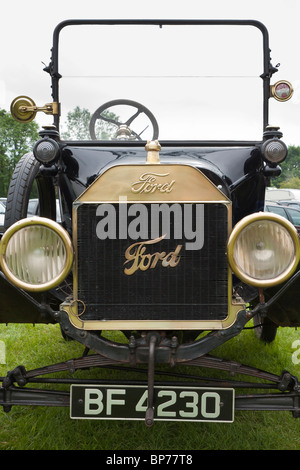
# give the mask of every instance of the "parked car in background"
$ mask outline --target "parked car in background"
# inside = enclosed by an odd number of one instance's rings
[[[27,213],[27,217],[30,217],[36,215],[40,215],[39,212],[39,199],[35,198],[37,199],[29,199],[28,204]],[[56,199],[56,220],[59,224],[62,221],[60,204],[58,199]]]
[[[5,208],[4,204],[0,201],[0,234],[2,234],[4,230],[4,224],[5,212]]]
[[[278,201],[281,200],[298,200],[300,203],[300,189],[280,188],[266,188],[266,200]]]
[[[267,203],[265,207],[266,211],[274,213],[280,215],[288,220],[293,223],[297,230],[299,235],[300,235],[300,210],[297,209],[293,207],[288,206],[284,206],[278,203],[277,204],[271,203],[272,204]]]
[[[30,199],[28,203],[27,216],[29,217],[35,215],[39,215],[39,200],[37,199]]]
[[[2,197],[1,196],[0,201],[5,207],[6,205],[7,198],[6,197]]]
[[[297,200],[294,199],[290,200],[280,200],[276,201],[277,203],[278,204],[291,207],[292,208],[300,210],[300,200]]]

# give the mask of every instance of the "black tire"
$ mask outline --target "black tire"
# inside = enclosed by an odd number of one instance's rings
[[[267,317],[263,317],[259,314],[256,314],[253,319],[253,323],[255,327],[255,331],[257,338],[266,343],[270,343],[274,341],[276,337],[277,331],[278,326],[271,320]]]
[[[35,181],[37,185],[39,204],[39,215],[51,218],[55,220],[56,215],[55,198],[55,192],[53,184],[50,178],[41,178],[38,176],[40,164],[34,157],[32,153],[26,153],[17,164],[13,173],[9,187],[7,197],[5,218],[4,225],[5,230],[14,223],[22,219],[27,217],[28,204],[33,186]]]

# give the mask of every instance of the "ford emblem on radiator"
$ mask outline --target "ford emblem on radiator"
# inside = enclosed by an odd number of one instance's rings
[[[183,245],[177,245],[176,249],[168,253],[164,251],[160,252],[156,252],[152,254],[146,252],[146,245],[157,243],[166,237],[164,235],[156,239],[142,242],[135,243],[129,246],[125,252],[125,257],[127,261],[125,261],[124,265],[128,263],[132,262],[130,267],[124,269],[125,274],[130,275],[134,274],[139,268],[142,271],[146,271],[148,268],[152,269],[156,267],[158,263],[163,267],[175,267],[179,264],[180,258],[179,254]]]

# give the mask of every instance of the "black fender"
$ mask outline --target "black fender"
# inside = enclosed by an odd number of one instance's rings
[[[48,311],[48,307],[43,301],[42,297],[37,298],[18,288],[11,283],[5,276],[1,270],[0,273],[0,323],[55,323]]]

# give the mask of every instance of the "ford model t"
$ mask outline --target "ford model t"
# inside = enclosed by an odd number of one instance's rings
[[[3,378],[0,401],[6,411],[15,403],[69,406],[72,418],[115,419],[144,419],[148,426],[156,420],[233,421],[235,409],[289,410],[298,418],[300,393],[297,378],[285,370],[277,375],[213,356],[212,351],[240,333],[252,320],[262,341],[273,341],[278,326],[295,327],[300,325],[297,303],[299,248],[298,235],[293,225],[279,216],[264,211],[265,188],[280,172],[280,163],[288,156],[280,128],[270,120],[293,94],[292,84],[285,80],[271,81],[278,69],[271,62],[267,30],[263,24],[250,20],[71,20],[60,23],[54,30],[51,60],[44,70],[50,75],[52,100],[40,107],[25,94],[17,97],[11,105],[11,114],[25,125],[41,112],[46,122],[41,125],[40,138],[30,153],[21,158],[14,172],[7,197],[5,229],[1,242],[1,269],[0,322],[5,323],[58,323],[64,337],[81,343],[85,351],[83,357],[29,371],[18,365]],[[44,390],[25,387],[40,375],[47,384],[47,373],[98,367],[100,380],[80,380],[75,376],[69,391]],[[275,389],[270,393],[236,395],[235,390],[246,385],[231,378],[202,380],[202,367],[240,373],[257,379],[252,388]],[[164,374],[171,374],[173,366],[198,366],[199,379],[193,382],[184,375],[171,382],[157,380],[156,371],[163,366]],[[100,374],[103,366],[121,368],[119,381],[103,381]],[[38,191],[37,215],[27,217],[28,202],[34,183]],[[143,365],[148,379],[142,382],[127,380],[126,373]],[[119,331],[124,340],[107,339],[106,331]]]

